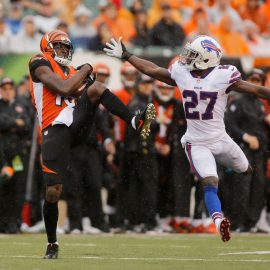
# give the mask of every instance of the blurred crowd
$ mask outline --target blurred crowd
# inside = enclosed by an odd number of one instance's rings
[[[41,34],[57,28],[69,33],[76,50],[82,50],[101,51],[106,43],[111,37],[118,38],[122,36],[125,43],[130,47],[167,46],[174,48],[200,34],[204,34],[216,37],[224,50],[224,55],[231,56],[270,56],[270,0],[252,0],[155,0],[151,1],[135,0],[124,1],[118,0],[98,0],[98,12],[93,12],[91,2],[86,0],[60,0],[56,1],[50,0],[1,0],[0,5],[0,54],[7,53],[25,53],[38,51]]]
[[[189,233],[217,233],[205,209],[201,184],[191,173],[180,139],[187,129],[181,98],[177,89],[141,74],[128,63],[123,63],[120,72],[122,89],[111,89],[134,113],[144,108],[148,102],[153,102],[158,113],[150,138],[144,142],[121,120],[111,115],[101,106],[97,112],[94,126],[83,143],[73,149],[68,170],[70,177],[66,179],[63,197],[59,203],[60,211],[58,232],[94,234],[110,232],[121,233],[125,232],[148,233],[164,232]],[[38,53],[41,34],[56,28],[69,33],[75,50],[91,51],[102,51],[106,42],[112,37],[122,37],[128,46],[159,46],[178,47],[198,34],[205,34],[217,37],[227,56],[266,56],[270,54],[270,1],[248,0],[218,0],[214,1],[200,0],[153,0],[148,10],[143,0],[131,0],[124,3],[119,0],[98,0],[98,14],[94,15],[89,2],[80,0],[67,0],[15,1],[1,0],[0,5],[0,54],[13,53]],[[29,92],[29,78],[27,74],[17,85],[12,78],[3,77],[3,71],[0,66],[0,233],[40,232],[45,230],[41,209],[44,194],[40,160],[40,141],[36,118]],[[253,175],[236,175],[228,168],[219,168],[220,192],[225,214],[232,220],[232,229],[239,232],[270,232],[270,181],[269,144],[270,106],[256,97],[231,94],[225,119],[228,132],[244,151],[254,169]],[[93,66],[98,80],[108,85],[112,71],[104,62]],[[264,70],[254,69],[246,77],[250,82],[269,86]]]
[[[186,123],[181,98],[176,88],[141,74],[126,61],[122,66],[120,72],[122,88],[112,90],[134,113],[144,108],[148,102],[153,102],[157,112],[157,117],[148,140],[142,141],[133,130],[118,118],[111,115],[101,106],[97,112],[93,128],[81,144],[73,148],[68,169],[69,178],[65,180],[65,186],[62,199],[59,203],[60,213],[58,228],[58,234],[67,232],[74,234],[124,233],[129,232],[154,234],[159,233],[217,233],[215,228],[205,209],[201,184],[192,174],[180,140],[186,129]],[[2,78],[0,86],[0,233],[17,233],[21,231],[31,233],[41,232],[45,230],[41,212],[41,206],[44,199],[44,187],[40,164],[40,143],[34,110],[29,94],[28,76],[24,76],[17,86],[11,78]],[[220,184],[220,195],[222,199],[224,213],[231,219],[233,230],[240,232],[261,232],[270,233],[270,187],[269,142],[270,109],[268,104],[253,96],[245,95],[236,95],[232,93],[225,118],[227,129],[246,154],[254,170],[252,175],[239,175],[226,168],[219,168]],[[99,63],[94,66],[95,79],[109,85],[111,71],[105,63]],[[262,69],[254,69],[245,77],[249,81],[263,86],[266,82],[266,76]]]

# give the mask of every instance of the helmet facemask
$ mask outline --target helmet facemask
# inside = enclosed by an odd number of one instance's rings
[[[202,61],[202,57],[200,53],[192,49],[189,45],[189,43],[185,45],[181,52],[180,57],[180,62],[186,66],[189,70],[193,70],[198,68],[195,67],[195,63],[201,61]]]
[[[73,52],[73,47],[70,41],[56,41],[52,43],[49,43],[48,45],[52,50],[53,51],[52,55],[55,61],[64,66],[68,66],[71,64]]]
[[[219,65],[222,54],[220,46],[213,38],[206,36],[199,36],[190,43],[187,43],[184,47],[180,55],[180,62],[184,65],[190,70],[204,70]]]

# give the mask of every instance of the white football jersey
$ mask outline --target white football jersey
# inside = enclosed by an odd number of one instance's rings
[[[172,79],[174,79],[181,92],[183,99],[183,104],[187,121],[187,130],[181,141],[199,144],[209,144],[217,141],[226,135],[224,120],[224,113],[226,109],[228,95],[227,88],[236,81],[241,79],[241,75],[235,66],[229,65],[220,65],[206,70],[206,73],[199,77],[195,75],[195,73],[186,69],[185,66],[178,62],[176,62],[171,66],[169,70]]]

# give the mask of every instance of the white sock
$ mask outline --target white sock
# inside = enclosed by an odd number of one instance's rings
[[[216,218],[214,223],[215,223],[216,228],[218,232],[220,231],[219,228],[220,228],[220,224],[222,220],[222,218]]]
[[[135,117],[136,116],[134,116],[131,121],[131,124],[134,129],[135,130],[136,130]]]
[[[58,242],[57,241],[53,243],[49,243],[46,245],[53,244],[58,245],[59,246]]]

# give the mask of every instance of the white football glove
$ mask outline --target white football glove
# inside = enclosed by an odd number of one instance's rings
[[[104,48],[104,50],[108,56],[110,56],[126,60],[128,60],[128,59],[131,55],[126,49],[125,45],[122,42],[122,38],[121,36],[118,40],[118,42],[113,38],[111,38],[110,42],[107,42],[106,45],[107,47]]]

